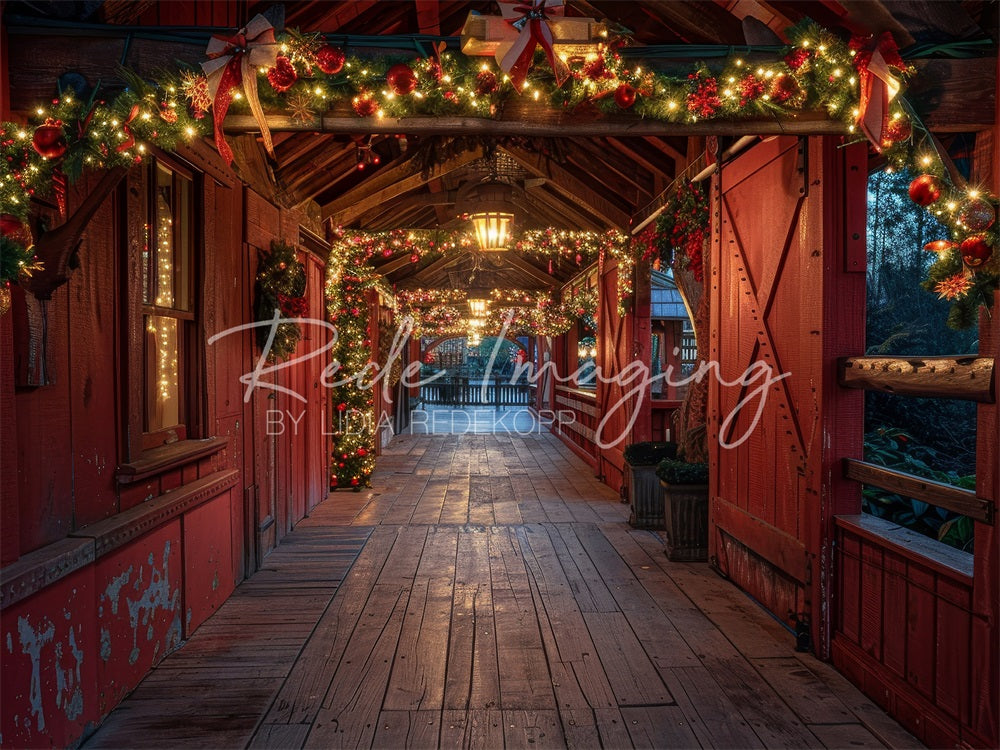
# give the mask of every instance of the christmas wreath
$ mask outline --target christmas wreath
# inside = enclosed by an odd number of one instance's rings
[[[308,313],[308,305],[305,297],[306,279],[304,265],[298,261],[295,248],[279,242],[273,242],[269,252],[261,251],[258,257],[258,268],[255,286],[254,317],[257,322],[273,320],[277,312],[282,319],[302,317]],[[290,356],[302,335],[299,326],[292,322],[282,322],[277,327],[268,354],[268,359],[272,361]],[[271,326],[259,326],[257,330],[257,341],[262,350],[266,348],[271,331]]]

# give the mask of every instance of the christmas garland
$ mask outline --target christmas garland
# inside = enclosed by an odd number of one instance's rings
[[[630,111],[641,117],[688,124],[711,119],[793,118],[802,111],[823,111],[844,121],[851,134],[866,123],[862,93],[874,52],[866,40],[845,41],[807,21],[789,30],[790,45],[772,58],[732,54],[718,65],[698,64],[682,77],[652,70],[621,54],[620,44],[598,42],[590,54],[566,60],[556,75],[544,62],[531,66],[518,90],[492,60],[442,52],[416,59],[375,59],[349,56],[317,35],[289,30],[276,34],[261,16],[250,22],[254,29],[227,41],[213,36],[203,72],[190,69],[168,72],[151,81],[122,70],[127,87],[109,100],[102,99],[98,87],[89,92],[66,90],[33,112],[34,127],[0,122],[0,218],[6,224],[27,218],[32,197],[49,192],[59,170],[72,182],[86,168],[126,167],[142,161],[151,144],[168,151],[213,129],[220,152],[229,155],[221,127],[227,110],[252,112],[261,124],[265,147],[271,146],[263,108],[286,112],[305,124],[346,100],[359,118],[440,115],[499,117],[505,101],[518,96],[548,101],[563,110]],[[983,216],[982,204],[996,212],[996,199],[943,181],[942,200],[927,204],[934,214],[951,221],[956,246],[941,250],[924,286],[955,303],[949,325],[970,325],[979,304],[989,305],[1000,280],[1000,269],[992,255],[998,239],[991,225],[978,230],[961,220],[963,212]],[[874,144],[899,165],[920,171],[928,158],[927,175],[943,177],[942,161],[913,139],[920,123],[896,98],[891,126],[882,128]],[[632,268],[639,251],[616,241],[619,270],[619,311],[625,313],[631,300]],[[911,72],[885,34],[876,48],[889,68],[904,80]],[[22,268],[30,262],[28,246],[15,239],[3,244],[4,268]],[[591,254],[571,250],[568,257],[591,260]],[[254,85],[240,84],[241,76],[256,75]],[[3,285],[21,277],[6,270]],[[545,257],[565,261],[562,249]]]
[[[331,322],[336,326],[338,338],[332,354],[333,363],[339,366],[335,376],[337,385],[330,389],[330,402],[333,406],[332,421],[332,438],[333,444],[330,489],[347,488],[359,489],[368,485],[375,466],[376,419],[374,412],[373,373],[370,367],[372,342],[369,337],[369,319],[368,296],[370,291],[379,288],[380,279],[364,257],[352,251],[353,245],[337,241],[330,259],[326,291],[327,310]]]
[[[670,196],[662,213],[657,217],[655,246],[660,263],[668,265],[672,263],[679,269],[689,269],[697,282],[702,282],[704,277],[702,254],[709,224],[709,209],[707,196],[698,184],[684,180],[678,183]]]
[[[258,256],[258,267],[255,286],[254,315],[256,321],[271,321],[277,312],[281,318],[298,318],[308,314],[308,305],[304,294],[306,287],[305,266],[297,260],[296,248],[274,241],[269,252],[261,251]],[[285,322],[277,326],[268,355],[270,361],[286,358],[293,353],[302,334],[297,323]],[[271,326],[261,326],[256,329],[258,345],[264,349],[271,334]]]

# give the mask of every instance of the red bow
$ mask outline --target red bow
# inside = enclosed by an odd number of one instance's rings
[[[278,50],[272,25],[261,15],[257,15],[246,27],[230,38],[212,35],[206,51],[210,60],[201,64],[208,80],[209,92],[213,99],[214,130],[217,149],[228,165],[234,156],[225,139],[222,128],[225,117],[237,87],[242,87],[252,113],[261,129],[263,142],[268,153],[273,155],[273,147],[265,116],[257,94],[257,67],[274,67]]]
[[[890,103],[900,90],[900,82],[889,69],[905,70],[906,66],[899,53],[898,48],[890,32],[884,32],[874,41],[869,37],[853,37],[848,45],[855,52],[854,65],[859,75],[859,99],[857,123],[877,151],[881,151],[883,139],[889,119]]]
[[[527,76],[536,47],[541,46],[547,57],[556,79],[557,85],[561,85],[569,75],[569,69],[565,62],[556,55],[553,48],[554,41],[552,31],[549,25],[547,13],[562,14],[562,3],[554,3],[546,8],[548,0],[532,0],[531,4],[510,7],[509,3],[500,2],[501,11],[507,23],[519,30],[519,34],[513,45],[498,62],[501,68],[510,78],[515,88],[519,93]]]
[[[130,126],[131,123],[139,113],[139,105],[135,104],[132,108],[128,116],[124,122],[122,128],[127,137],[123,142],[116,147],[116,151],[120,153],[132,148],[135,144],[135,138]]]

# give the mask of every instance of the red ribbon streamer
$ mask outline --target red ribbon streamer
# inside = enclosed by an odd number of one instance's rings
[[[889,107],[899,88],[899,83],[888,68],[905,69],[906,65],[890,32],[885,31],[874,42],[868,37],[853,37],[848,45],[855,51],[854,65],[858,72],[859,82],[859,99],[857,125],[880,153],[889,118]]]
[[[128,116],[122,126],[123,131],[127,137],[123,142],[116,147],[116,151],[120,153],[132,148],[135,144],[135,138],[129,124],[135,119],[139,112],[139,105],[135,104],[132,108]]]

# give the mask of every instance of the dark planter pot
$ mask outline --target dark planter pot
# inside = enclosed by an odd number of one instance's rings
[[[702,562],[707,560],[708,546],[708,485],[673,485],[660,481],[662,489],[664,526],[666,533],[666,556],[672,561]]]
[[[664,524],[662,493],[656,473],[656,465],[645,466],[641,465],[634,466],[626,463],[625,479],[631,511],[629,521],[630,525],[637,528],[662,529]]]

